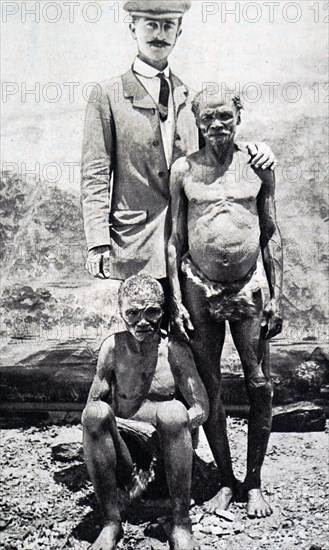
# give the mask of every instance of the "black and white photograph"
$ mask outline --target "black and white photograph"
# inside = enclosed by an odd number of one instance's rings
[[[329,335],[328,331],[329,189],[329,3],[324,0],[66,0],[0,1],[1,40],[1,189],[1,327],[0,405],[1,483],[0,547],[8,550],[329,550]]]

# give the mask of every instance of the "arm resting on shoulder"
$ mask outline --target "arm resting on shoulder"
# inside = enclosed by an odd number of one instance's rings
[[[269,146],[264,142],[249,142],[245,144],[245,145],[250,156],[251,157],[250,164],[253,168],[258,169],[266,170],[270,168],[274,170],[277,165],[277,161],[275,155]]]

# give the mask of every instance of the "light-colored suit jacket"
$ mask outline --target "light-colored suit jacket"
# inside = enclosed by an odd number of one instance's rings
[[[161,134],[159,115],[157,105],[131,70],[123,75],[101,83],[95,87],[88,104],[85,124],[82,163],[82,202],[85,231],[88,249],[103,245],[111,245],[111,261],[110,266],[111,278],[123,279],[138,273],[160,278],[166,277],[166,251],[169,229],[168,211],[169,195],[169,176]],[[173,163],[177,158],[190,154],[198,149],[198,133],[191,107],[193,95],[175,75],[171,74],[175,112],[175,129],[173,143]]]

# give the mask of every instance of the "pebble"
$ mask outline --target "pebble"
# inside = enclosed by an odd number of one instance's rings
[[[228,521],[232,522],[235,520],[235,516],[232,512],[225,510],[216,510],[215,512],[218,516],[223,518],[227,520]]]
[[[248,533],[247,533],[250,538],[255,539],[261,539],[263,535],[263,530],[258,528],[253,528],[249,529]]]
[[[202,513],[198,513],[200,514],[197,514],[191,517],[192,523],[192,524],[196,524],[200,523],[200,522],[204,516],[204,514]]]
[[[235,534],[236,534],[240,533],[244,531],[244,526],[240,523],[236,523],[233,528]]]
[[[219,536],[223,534],[223,529],[219,526],[214,526],[210,528],[211,530],[211,534],[214,535]]]
[[[207,516],[203,519],[202,524],[205,525],[219,525],[221,522],[220,518],[218,518],[215,516]]]

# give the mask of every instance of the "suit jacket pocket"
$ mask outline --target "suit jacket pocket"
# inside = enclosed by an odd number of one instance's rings
[[[110,213],[110,225],[117,226],[129,226],[140,225],[145,224],[149,213],[145,210],[138,210],[140,211],[133,210],[118,210]]]

